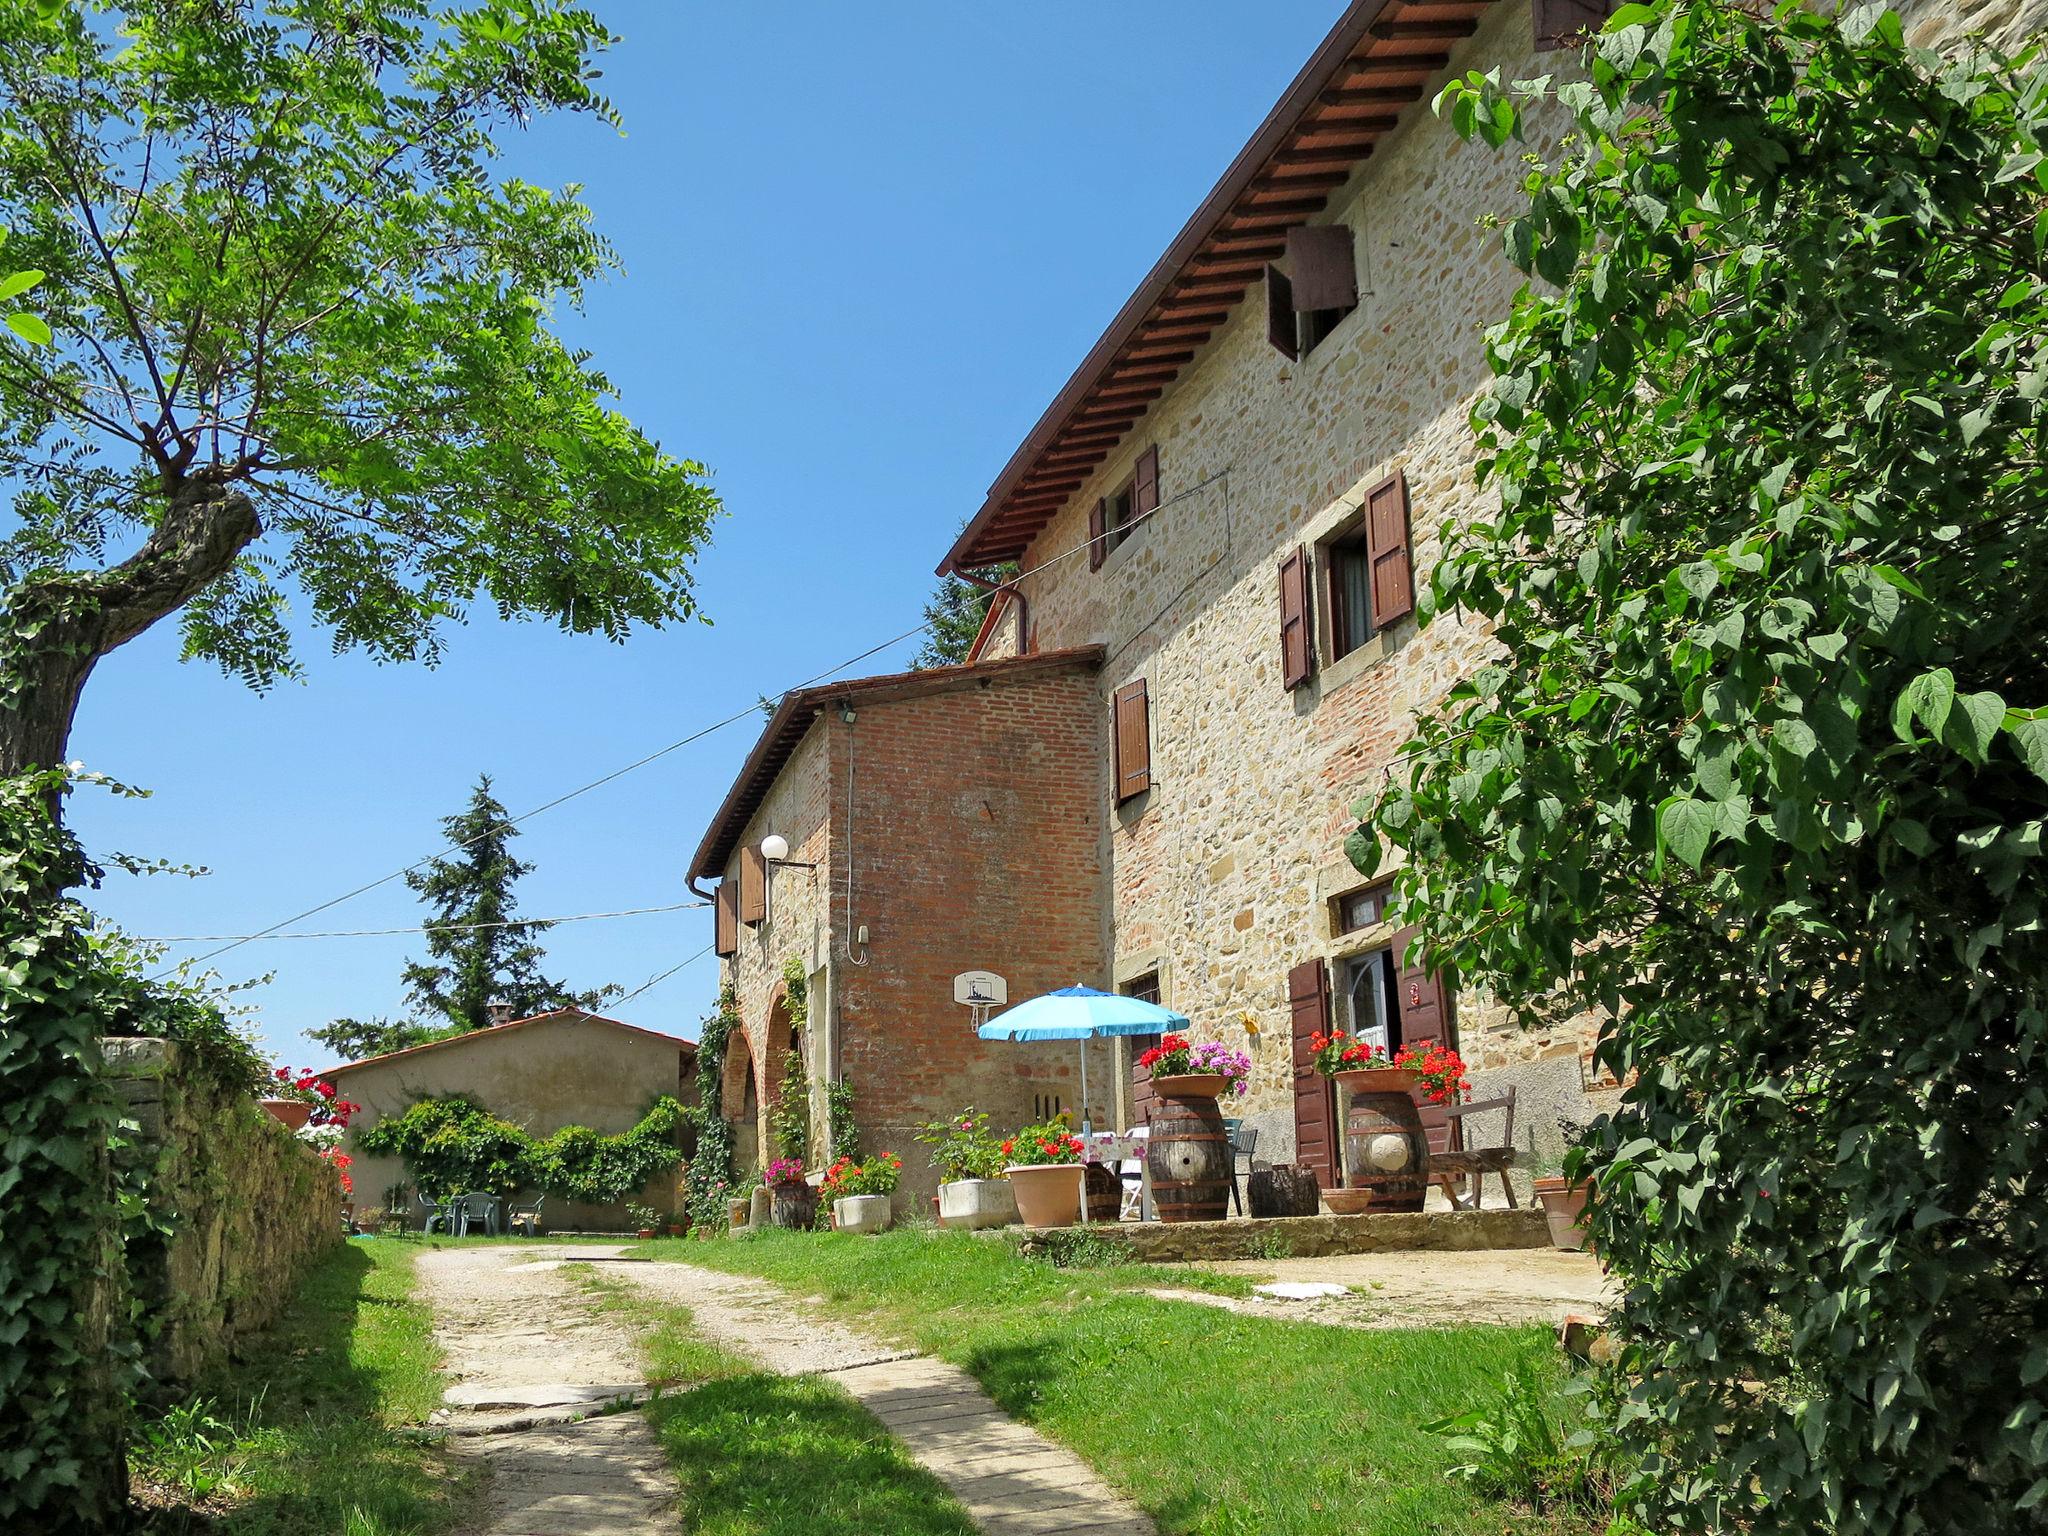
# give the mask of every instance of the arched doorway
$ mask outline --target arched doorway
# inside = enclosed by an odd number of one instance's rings
[[[736,1176],[745,1181],[760,1169],[761,1119],[760,1074],[752,1039],[743,1026],[734,1028],[727,1037],[720,1084],[719,1112],[733,1127],[733,1159]]]

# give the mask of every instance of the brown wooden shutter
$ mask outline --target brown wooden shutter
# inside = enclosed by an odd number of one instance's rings
[[[1283,685],[1291,690],[1306,682],[1312,673],[1312,650],[1309,623],[1309,582],[1307,549],[1302,545],[1280,562],[1278,573],[1281,642],[1283,661]]]
[[[1292,287],[1288,277],[1272,264],[1265,266],[1265,291],[1269,342],[1291,360],[1298,359],[1298,334]]]
[[[1149,446],[1139,455],[1134,474],[1132,516],[1134,521],[1156,510],[1160,504],[1158,454],[1156,446]]]
[[[1410,508],[1404,473],[1398,472],[1368,491],[1366,526],[1368,555],[1371,567],[1372,622],[1379,630],[1414,611],[1414,581],[1410,540]]]
[[[766,889],[767,869],[765,857],[757,846],[749,846],[742,850],[739,876],[739,915],[741,921],[750,925],[758,925],[766,918]]]
[[[1330,1002],[1327,966],[1320,958],[1292,967],[1287,978],[1290,1012],[1297,1163],[1314,1171],[1323,1188],[1337,1187],[1336,1116],[1333,1084],[1313,1067],[1311,1037],[1329,1030]]]
[[[1580,45],[1583,34],[1600,30],[1616,7],[1617,0],[1534,0],[1532,7],[1535,50],[1547,51]]]
[[[1147,791],[1151,785],[1149,766],[1149,705],[1146,681],[1140,679],[1117,690],[1113,698],[1113,724],[1115,767],[1115,799],[1119,804]]]
[[[1359,302],[1352,228],[1343,224],[1297,227],[1287,231],[1286,246],[1294,307],[1301,312],[1354,309]]]
[[[721,881],[716,893],[715,912],[715,952],[720,958],[736,954],[738,949],[738,882],[729,878]]]
[[[1106,557],[1107,549],[1107,499],[1099,499],[1091,511],[1089,521],[1089,567],[1091,571],[1100,569]]]
[[[1451,989],[1428,969],[1427,957],[1418,953],[1412,965],[1407,958],[1410,945],[1419,930],[1407,927],[1394,934],[1391,944],[1398,975],[1397,989],[1402,1045],[1440,1045],[1455,1048],[1453,997]],[[1457,1149],[1458,1124],[1445,1116],[1442,1106],[1422,1102],[1419,1092],[1415,1095],[1428,1143],[1434,1152]]]

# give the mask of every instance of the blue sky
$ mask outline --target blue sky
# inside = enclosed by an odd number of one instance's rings
[[[636,634],[623,646],[474,615],[434,670],[331,657],[325,634],[301,630],[307,680],[259,697],[207,667],[181,664],[168,625],[104,660],[84,696],[72,756],[153,793],[136,802],[82,790],[72,816],[91,847],[208,866],[205,879],[111,877],[94,904],[136,935],[244,934],[400,868],[437,848],[438,818],[457,810],[482,770],[514,812],[528,810],[913,626],[950,537],[1055,392],[1283,89],[1339,12],[1336,0],[1218,3],[830,4],[594,0],[622,42],[603,65],[628,133],[551,121],[505,143],[508,171],[550,185],[577,182],[626,266],[564,329],[594,351],[633,420],[671,451],[707,463],[728,509],[696,571],[708,623]],[[516,850],[539,867],[520,889],[526,915],[581,913],[682,902],[685,863],[761,723],[757,715],[527,823]],[[272,977],[249,991],[266,1045],[295,1064],[325,1065],[298,1034],[333,1017],[397,1012],[400,968],[419,941],[386,937],[248,943],[218,962],[227,978]],[[547,936],[551,970],[578,985],[638,985],[709,942],[708,912],[565,925]],[[717,976],[708,956],[618,1011],[643,1026],[694,1035]],[[412,895],[395,880],[300,926],[310,929],[395,928],[421,920]],[[911,640],[857,669],[894,671],[916,650]]]

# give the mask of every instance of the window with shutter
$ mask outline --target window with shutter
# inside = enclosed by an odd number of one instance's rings
[[[1295,1162],[1313,1170],[1323,1188],[1337,1186],[1336,1137],[1337,1121],[1333,1083],[1314,1068],[1311,1036],[1328,1031],[1330,1023],[1328,971],[1322,959],[1314,959],[1293,968],[1286,977],[1291,1018],[1291,1041],[1296,1143]]]
[[[1140,679],[1117,690],[1113,698],[1113,723],[1115,798],[1119,804],[1146,792],[1152,784],[1149,762],[1149,708],[1146,681]]]
[[[1269,263],[1264,270],[1268,336],[1269,342],[1291,360],[1299,358],[1298,327],[1290,279],[1277,267]]]
[[[738,952],[738,886],[735,880],[729,878],[722,881],[717,889],[715,904],[715,954],[720,957],[728,957]]]
[[[1366,499],[1365,534],[1371,567],[1370,578],[1371,621],[1375,628],[1383,628],[1414,611],[1414,586],[1410,540],[1410,510],[1405,475],[1398,472],[1369,491]]]
[[[1136,532],[1142,520],[1159,506],[1158,453],[1155,445],[1141,453],[1130,475],[1115,492],[1099,501],[1090,521],[1091,544],[1090,569],[1100,569],[1109,551],[1118,547]]]
[[[1108,546],[1106,535],[1108,524],[1108,502],[1106,497],[1098,500],[1091,512],[1089,522],[1089,569],[1099,570],[1106,557]]]
[[[739,915],[742,922],[751,925],[757,925],[765,920],[767,867],[765,857],[756,845],[742,849],[739,873]]]
[[[1291,356],[1306,355],[1329,336],[1359,303],[1353,230],[1346,224],[1294,227],[1286,235],[1288,302],[1294,313],[1288,318],[1277,313],[1273,287],[1269,276],[1268,297],[1269,340],[1284,331],[1294,346],[1281,348]]]
[[[1138,458],[1133,477],[1133,518],[1143,518],[1157,509],[1160,504],[1158,454],[1156,446],[1148,446]]]
[[[1533,0],[1534,47],[1539,52],[1580,46],[1586,33],[1599,31],[1617,7],[1618,0]]]
[[[1279,564],[1278,579],[1280,610],[1280,629],[1284,687],[1293,689],[1306,682],[1312,672],[1312,649],[1310,641],[1308,555],[1305,547],[1298,547]]]

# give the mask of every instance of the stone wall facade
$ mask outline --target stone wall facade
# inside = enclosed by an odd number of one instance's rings
[[[771,1103],[780,1089],[782,1054],[794,1045],[805,1053],[812,1090],[811,1146],[825,1145],[824,1084],[841,1079],[852,1089],[863,1154],[890,1149],[906,1164],[899,1206],[909,1210],[937,1187],[914,1129],[972,1103],[1006,1129],[1079,1102],[1079,1048],[985,1043],[972,1036],[968,1009],[953,1002],[953,977],[972,968],[1002,973],[1014,1001],[1100,976],[1105,968],[1104,785],[1097,743],[1101,709],[1092,656],[1002,675],[935,674],[824,704],[740,833],[724,878],[737,878],[740,851],[777,832],[792,845],[787,866],[771,869],[765,921],[740,926],[738,953],[727,960],[743,1030],[730,1037],[723,1107],[738,1126],[743,1164],[772,1156],[765,1117],[738,1112],[745,1102]],[[808,1028],[792,1043],[784,968],[793,958],[807,975]],[[1114,1049],[1092,1046],[1091,1089],[1114,1091]],[[1109,1092],[1097,1092],[1097,1119],[1110,1115]]]
[[[243,1341],[275,1321],[317,1261],[343,1240],[339,1218],[342,1196],[336,1172],[310,1146],[261,1109],[249,1092],[224,1088],[201,1068],[185,1047],[155,1038],[104,1040],[105,1073],[125,1102],[124,1115],[139,1127],[124,1154],[146,1174],[148,1217],[169,1229],[131,1237],[127,1247],[128,1290],[139,1311],[152,1392],[168,1395],[191,1383]]]
[[[1294,1084],[1286,974],[1317,956],[1333,965],[1391,943],[1386,925],[1340,934],[1333,901],[1367,886],[1341,853],[1353,802],[1392,772],[1415,713],[1483,661],[1491,641],[1477,622],[1400,620],[1333,662],[1325,591],[1315,580],[1311,630],[1318,666],[1305,686],[1283,686],[1278,566],[1357,520],[1367,490],[1396,472],[1406,475],[1418,588],[1442,549],[1444,528],[1487,515],[1491,498],[1474,484],[1469,407],[1486,380],[1481,331],[1504,313],[1521,280],[1481,217],[1517,206],[1524,167],[1516,154],[1463,143],[1425,106],[1414,107],[1332,197],[1324,221],[1350,225],[1359,266],[1360,305],[1298,362],[1269,345],[1258,285],[1025,553],[1024,569],[1054,562],[1023,582],[1035,646],[1103,645],[1102,699],[1143,678],[1151,701],[1152,790],[1116,809],[1110,827],[1114,983],[1156,974],[1163,1000],[1194,1019],[1193,1034],[1251,1050],[1256,1071],[1243,1111],[1261,1133],[1260,1160],[1286,1161],[1294,1152]],[[1525,1037],[1481,996],[1456,999],[1456,1039],[1482,1093],[1524,1079],[1547,1113],[1521,1121],[1554,1141],[1556,1112],[1589,1117],[1583,1061],[1590,1032]],[[1123,482],[1146,447],[1157,447],[1162,507],[1090,571],[1083,549],[1091,506]],[[1453,55],[1452,71],[1499,66],[1507,79],[1558,71],[1563,54],[1534,54],[1528,5],[1497,5]],[[1018,644],[1018,624],[991,625],[989,654]]]

